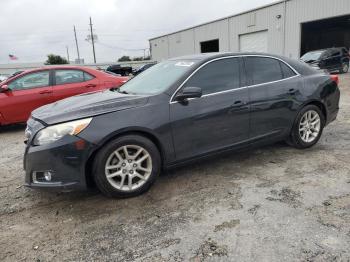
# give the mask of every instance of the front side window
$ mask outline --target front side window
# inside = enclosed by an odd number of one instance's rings
[[[240,73],[239,58],[226,58],[212,62],[211,62],[200,69],[185,83],[184,87],[201,87],[203,95],[224,91],[235,89],[240,87]]]
[[[30,73],[16,79],[8,84],[8,87],[12,90],[16,91],[17,90],[23,90],[36,88],[49,86],[49,71],[42,71],[40,72]]]
[[[283,77],[279,60],[274,59],[270,58],[260,57],[246,57],[246,69],[249,74],[250,74],[251,80],[253,85],[261,84],[276,81],[283,79]]]
[[[67,70],[63,69],[65,70],[57,70],[55,71],[55,75],[56,85],[60,85],[73,83],[77,83],[87,81],[93,79],[93,76],[90,75],[83,71],[79,70]]]

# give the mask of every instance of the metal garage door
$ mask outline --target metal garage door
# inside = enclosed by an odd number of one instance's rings
[[[242,35],[239,36],[240,46],[240,51],[243,52],[267,52],[268,50],[268,40],[267,35],[268,37],[268,31],[261,31],[263,32],[259,32]]]

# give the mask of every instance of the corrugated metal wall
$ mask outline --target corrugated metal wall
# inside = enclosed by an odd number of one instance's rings
[[[231,39],[230,51],[237,52],[240,50],[239,43],[239,36],[245,34],[268,30],[268,52],[278,54],[282,54],[283,46],[283,25],[284,27],[283,18],[283,4],[278,4],[276,5],[261,9],[256,11],[241,15],[230,18],[230,33]],[[277,18],[278,15],[282,15],[281,18]]]
[[[301,34],[301,24],[307,22],[318,20],[350,14],[350,0],[292,0],[287,2],[286,44],[286,50],[285,55],[290,57],[297,58],[300,56]]]
[[[228,34],[229,30],[228,23],[228,19],[223,19],[225,20],[218,21],[208,24],[194,28],[195,41],[194,46],[195,44],[195,53],[200,53],[200,44],[201,42],[210,40],[219,39],[219,48],[220,52],[225,52],[229,51],[229,38]]]
[[[268,30],[268,53],[283,54],[290,57],[298,58],[300,54],[301,23],[333,17],[350,14],[350,0],[291,0],[287,2],[286,23],[284,23],[284,2],[239,15],[217,21],[165,36],[151,40],[152,56],[153,59],[159,61],[172,57],[197,53],[200,53],[200,42],[216,39],[219,39],[219,47],[221,52],[231,51],[236,52],[240,51],[239,42],[240,35]],[[284,24],[286,24],[286,32],[284,40]]]
[[[169,57],[174,57],[186,55],[195,53],[194,44],[194,38],[193,29],[183,31],[176,34],[170,35],[169,36],[169,47],[170,45],[169,52]]]

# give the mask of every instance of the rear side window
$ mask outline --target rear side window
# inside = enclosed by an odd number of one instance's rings
[[[93,79],[95,77],[91,75],[86,72],[84,72],[84,81],[88,81]]]
[[[253,85],[261,84],[275,81],[283,79],[282,71],[281,68],[279,60],[274,59],[270,58],[260,57],[246,57],[246,69],[248,73],[249,74]]]
[[[210,63],[206,65],[198,71],[186,82],[185,87],[201,87],[203,95],[224,91],[235,89],[240,87],[240,73],[239,58],[226,58],[224,59],[218,60]]]
[[[334,49],[333,51],[332,49],[331,56],[340,56],[341,54],[340,50],[338,49]]]
[[[288,78],[292,77],[296,75],[294,71],[288,66],[283,62],[280,61],[280,63],[283,75],[283,78]]]
[[[73,83],[77,83],[86,81],[90,80],[94,78],[93,76],[81,70],[68,70],[62,69],[64,70],[56,70],[55,73],[55,77],[56,85],[60,85]]]
[[[349,52],[346,48],[342,48],[342,55],[348,56]]]

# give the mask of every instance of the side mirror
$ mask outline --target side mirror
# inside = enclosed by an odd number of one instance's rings
[[[8,86],[9,85],[2,85],[0,88],[0,92],[6,92],[10,90]]]
[[[186,87],[175,96],[176,101],[183,101],[192,98],[200,98],[202,95],[202,89],[198,87]]]

